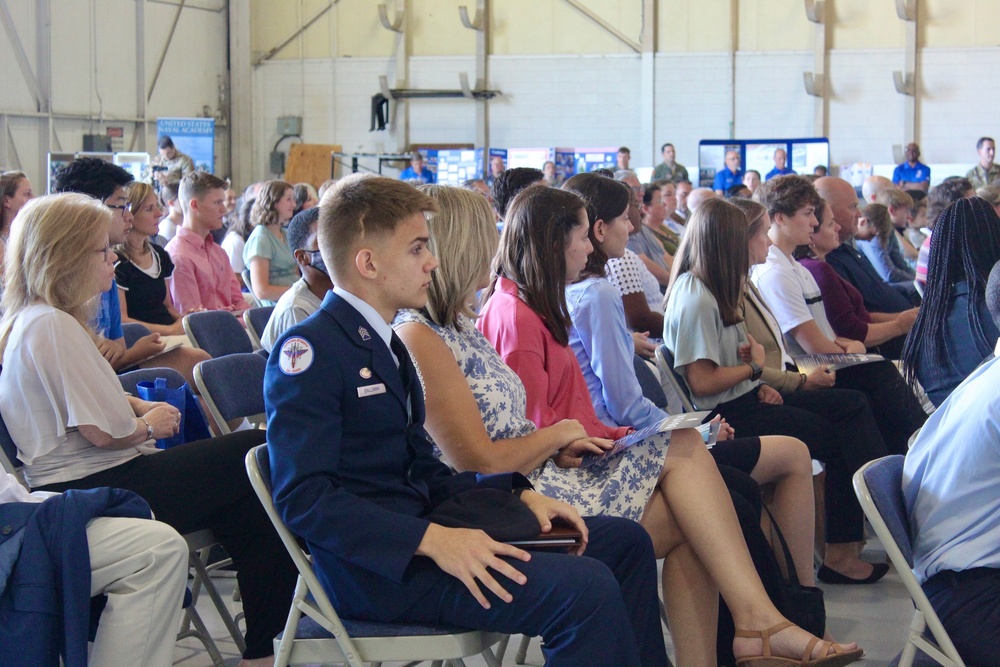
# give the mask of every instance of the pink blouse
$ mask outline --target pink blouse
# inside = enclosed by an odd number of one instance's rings
[[[600,421],[595,412],[584,377],[572,350],[556,341],[539,316],[519,297],[517,285],[507,279],[499,277],[496,290],[484,306],[476,325],[497,350],[503,360],[522,379],[527,395],[527,417],[539,428],[550,426],[564,419],[577,419],[591,437],[618,439],[631,431],[630,427],[611,427]]]

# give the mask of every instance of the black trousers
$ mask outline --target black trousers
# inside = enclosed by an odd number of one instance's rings
[[[155,454],[137,457],[123,464],[77,480],[43,486],[36,490],[59,491],[107,486],[131,490],[146,499],[158,519],[183,534],[203,529],[211,529],[235,564],[247,623],[245,658],[251,659],[273,655],[273,638],[282,631],[293,595],[297,574],[296,569],[251,486],[244,467],[244,457],[249,449],[265,442],[265,431],[250,430],[183,445]]]
[[[922,427],[928,417],[919,402],[894,365],[887,360],[838,370],[836,374],[836,387],[861,391],[867,396],[875,422],[881,433],[888,453],[906,455],[908,448],[908,440],[916,430]]]
[[[976,568],[959,572],[943,570],[923,583],[923,588],[957,650],[967,665],[988,666],[1000,666],[1000,658],[996,650],[997,639],[1000,635],[1000,569],[990,568]]]
[[[868,461],[887,455],[886,448],[865,395],[860,392],[834,388],[815,391],[801,391],[785,396],[783,405],[764,404],[757,399],[756,390],[717,406],[714,414],[721,414],[741,436],[785,435],[798,438],[806,444],[812,457],[826,464],[826,543],[844,543],[860,541],[863,537],[863,513],[853,490],[852,475]]]

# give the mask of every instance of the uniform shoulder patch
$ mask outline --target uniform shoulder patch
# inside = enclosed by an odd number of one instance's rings
[[[285,374],[291,376],[300,374],[310,367],[314,359],[314,348],[308,341],[301,337],[291,337],[284,342],[280,350],[279,365],[281,371]]]

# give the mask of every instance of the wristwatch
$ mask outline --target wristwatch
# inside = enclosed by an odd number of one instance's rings
[[[763,369],[762,367],[752,360],[746,363],[751,367],[752,371],[750,378],[751,381],[755,381],[759,380],[762,375]]]

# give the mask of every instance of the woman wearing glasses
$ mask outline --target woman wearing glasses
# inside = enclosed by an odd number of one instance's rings
[[[256,498],[242,467],[247,450],[264,441],[264,432],[251,430],[160,451],[152,447],[153,440],[174,435],[179,429],[180,412],[167,404],[148,402],[126,395],[113,371],[93,344],[102,337],[91,327],[96,298],[113,286],[115,255],[108,251],[108,233],[114,216],[99,201],[77,193],[41,197],[26,206],[13,225],[9,245],[0,326],[0,349],[3,371],[0,375],[0,412],[18,452],[28,484],[35,490],[58,491],[109,486],[135,491],[148,501],[157,518],[183,533],[210,528],[236,564],[247,624],[245,660],[264,659],[273,654],[272,639],[282,629],[296,579],[294,567]]]

